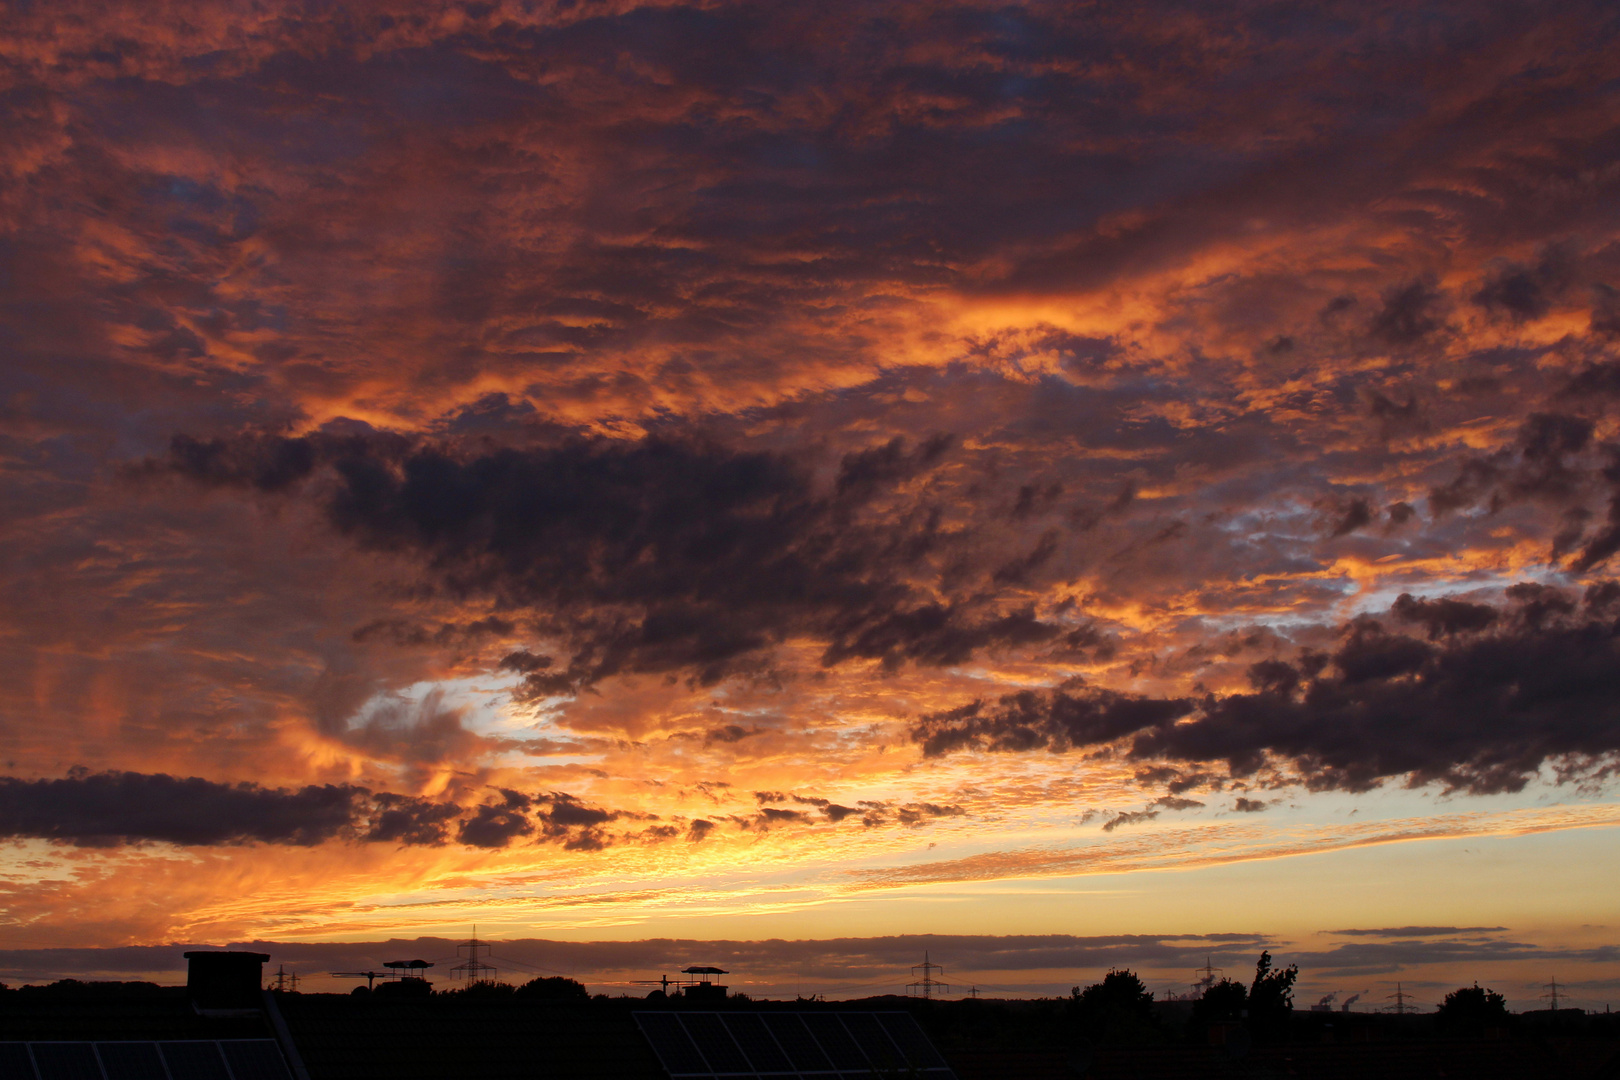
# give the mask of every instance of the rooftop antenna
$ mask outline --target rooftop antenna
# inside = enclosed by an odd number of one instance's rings
[[[286,973],[283,964],[279,964],[272,988],[277,991],[296,991],[300,976],[295,973]]]
[[[452,978],[466,977],[470,982],[493,981],[498,973],[498,968],[482,962],[480,956],[490,954],[492,946],[476,937],[476,926],[474,925],[471,939],[457,945],[457,956],[461,957],[463,949],[468,950],[466,961],[451,968]]]
[[[1396,994],[1388,995],[1386,999],[1393,999],[1396,1003],[1392,1010],[1398,1015],[1403,1015],[1409,1012],[1416,1012],[1416,1006],[1407,1004],[1407,999],[1410,995],[1405,995],[1400,982],[1398,981]]]
[[[935,994],[950,992],[950,985],[931,978],[933,971],[944,972],[943,966],[931,964],[928,954],[925,950],[925,961],[923,965],[913,966],[911,970],[914,977],[919,971],[923,972],[920,980],[907,984],[908,994],[919,994],[926,1000],[931,1000]]]

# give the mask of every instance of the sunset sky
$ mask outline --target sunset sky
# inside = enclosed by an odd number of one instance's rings
[[[480,933],[538,973],[565,972],[609,993],[689,963],[723,963],[754,993],[899,991],[926,946],[952,982],[1020,996],[1064,992],[1119,964],[1180,992],[1206,958],[1245,979],[1262,947],[1301,967],[1301,1005],[1334,991],[1378,1007],[1399,981],[1428,1005],[1475,979],[1529,1009],[1554,977],[1575,1005],[1620,1004],[1620,17],[1615,4],[1365,3],[104,3],[52,0],[0,12],[0,979],[181,977],[181,947],[251,942],[310,975]]]

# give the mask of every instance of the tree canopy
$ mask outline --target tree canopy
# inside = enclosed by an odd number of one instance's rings
[[[1070,1005],[1076,1027],[1084,1037],[1108,1043],[1137,1043],[1151,1040],[1157,1033],[1156,1019],[1153,1012],[1153,996],[1134,972],[1126,969],[1110,969],[1101,982],[1082,988],[1072,987]]]
[[[1448,994],[1437,1010],[1437,1022],[1441,1028],[1449,1031],[1478,1033],[1488,1028],[1504,1026],[1510,1021],[1504,996],[1488,988],[1481,988],[1477,982],[1473,986],[1460,988]]]

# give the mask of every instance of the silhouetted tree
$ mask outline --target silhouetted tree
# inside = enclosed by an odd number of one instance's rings
[[[1437,1011],[1437,1023],[1441,1029],[1456,1034],[1480,1034],[1489,1028],[1506,1026],[1510,1020],[1503,995],[1487,988],[1481,988],[1477,982],[1471,987],[1460,988],[1448,994]]]
[[[517,989],[516,995],[522,998],[538,1000],[588,1001],[590,996],[585,986],[575,980],[559,976],[534,978]]]
[[[1076,1030],[1086,1038],[1112,1044],[1128,1044],[1155,1040],[1158,1033],[1153,1008],[1153,995],[1132,971],[1112,968],[1102,981],[1082,989],[1077,986],[1071,990],[1070,1008]]]
[[[1248,989],[1241,983],[1231,979],[1225,978],[1205,988],[1204,994],[1193,1005],[1192,1022],[1200,1027],[1218,1021],[1235,1021],[1241,1019],[1248,1004]]]
[[[1292,1010],[1292,988],[1298,976],[1298,966],[1291,964],[1285,969],[1274,969],[1269,951],[1264,951],[1257,963],[1255,978],[1250,988],[1248,1006],[1252,1030],[1259,1035],[1277,1034],[1286,1029]]]
[[[459,990],[446,990],[446,994],[475,998],[508,998],[517,994],[517,988],[513,984],[492,980],[477,980],[468,983]]]

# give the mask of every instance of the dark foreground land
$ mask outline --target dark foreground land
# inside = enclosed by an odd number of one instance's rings
[[[1467,1078],[1477,1080],[1620,1080],[1620,1027],[1615,1018],[1574,1012],[1515,1016],[1504,1026],[1461,1034],[1439,1030],[1433,1017],[1294,1012],[1279,1029],[1258,1036],[1239,1023],[1198,1026],[1183,1003],[1157,1003],[1150,1021],[1131,1030],[1088,1034],[1078,1028],[1071,1000],[923,1002],[895,996],[845,1002],[652,1001],[636,998],[526,998],[510,994],[350,995],[277,993],[273,999],[310,1080],[445,1080],[450,1077],[539,1080],[663,1080],[666,1076],[631,1016],[650,1009],[910,1011],[962,1080],[1077,1080],[1298,1077],[1316,1080]],[[140,984],[59,984],[0,992],[0,1041],[276,1038],[276,1027],[268,1015],[201,1016],[182,989]]]

